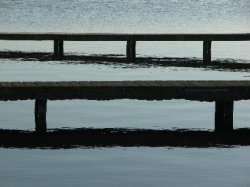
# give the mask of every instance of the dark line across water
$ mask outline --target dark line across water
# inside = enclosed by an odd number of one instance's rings
[[[40,62],[49,61],[58,61],[62,63],[75,64],[91,64],[114,65],[118,65],[129,64],[133,65],[132,68],[139,67],[185,67],[200,68],[204,68],[214,70],[229,71],[238,72],[236,71],[244,72],[242,71],[248,72],[250,69],[250,62],[246,60],[222,59],[213,60],[210,64],[204,63],[203,64],[203,60],[198,58],[185,58],[165,57],[161,58],[155,57],[136,57],[136,62],[128,62],[124,54],[116,55],[112,54],[98,55],[86,55],[66,54],[58,60],[54,57],[52,53],[39,52],[33,52],[11,51],[2,51],[0,54],[0,58],[7,59],[19,59],[25,61],[42,61]]]
[[[220,147],[243,146],[250,146],[250,129],[237,129],[230,133],[216,133],[212,131],[194,130],[181,129],[173,130],[162,130],[140,129],[105,128],[101,129],[83,128],[77,129],[51,129],[46,133],[40,134],[33,131],[11,130],[0,129],[0,146],[6,148],[41,148],[58,149],[63,148],[65,149],[81,147],[91,148],[96,147],[112,147],[116,146],[127,147],[138,147],[142,146],[151,147],[167,147],[165,146],[174,147]]]

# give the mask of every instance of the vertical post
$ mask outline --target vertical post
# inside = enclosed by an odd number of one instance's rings
[[[233,130],[233,114],[234,102],[232,101],[216,101],[215,104],[215,132],[232,132]]]
[[[63,41],[61,40],[60,39],[58,47],[59,53],[59,57],[63,57],[64,50]]]
[[[46,131],[47,126],[46,121],[47,102],[47,100],[45,99],[36,99],[35,102],[35,122],[36,128],[35,126],[36,132],[41,133],[45,133]]]
[[[58,57],[59,51],[58,44],[59,46],[59,41],[58,40],[54,40],[54,57]]]
[[[136,41],[129,40],[128,42],[127,40],[127,48],[126,53],[128,62],[129,61],[134,62],[136,57]]]
[[[63,45],[63,41],[61,40],[54,40],[54,56],[55,58],[59,58],[63,57],[63,52],[64,54],[63,49],[64,51]]]
[[[210,63],[211,61],[211,41],[203,41],[203,62],[206,63]]]

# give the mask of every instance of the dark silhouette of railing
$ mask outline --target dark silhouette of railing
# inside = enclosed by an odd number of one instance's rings
[[[0,40],[50,40],[54,41],[54,58],[60,59],[64,54],[64,41],[126,41],[127,43],[126,52],[127,60],[133,62],[136,58],[136,41],[203,41],[203,60],[205,64],[211,62],[211,45],[212,41],[250,41],[250,33],[232,34],[132,34],[104,33],[0,33]]]
[[[133,129],[111,128],[103,128],[99,129],[87,128],[80,128],[76,129],[49,129],[47,133],[40,133],[39,135],[35,132],[31,131],[15,130],[6,130],[0,129],[0,146],[7,148],[47,148],[51,149],[66,148],[64,149],[82,147],[88,148],[99,147],[109,147],[118,146],[129,147],[136,146],[134,147],[142,146],[157,147],[161,146],[182,147],[225,147],[250,145],[250,129],[236,129],[232,132],[228,133],[220,133],[209,131],[193,129],[191,130],[186,129],[168,130],[146,129]]]
[[[126,146],[135,146],[139,145],[148,146],[163,146],[167,145],[174,146],[205,146],[221,144],[235,145],[250,145],[249,130],[238,131],[233,131],[233,115],[234,101],[246,99],[250,99],[250,81],[99,81],[91,81],[89,82],[0,82],[0,100],[26,100],[31,99],[35,100],[35,122],[36,132],[0,131],[0,140],[2,146],[14,146],[21,147],[27,145],[32,147],[47,146],[57,147],[66,146],[73,146],[77,144],[87,146],[113,146],[117,145]],[[45,133],[47,129],[46,115],[47,111],[47,100],[54,100],[79,99],[100,100],[123,99],[125,98],[129,99],[150,100],[182,99],[215,102],[215,132],[169,131],[162,131],[140,130],[132,131],[120,129],[114,133],[114,129],[88,129],[72,131],[58,131]],[[127,41],[126,51],[127,61],[132,62],[136,61],[136,41],[203,41],[203,61],[205,65],[211,63],[211,45],[212,41],[250,41],[250,33],[236,34],[130,34],[76,33],[0,33],[0,40],[49,40],[54,41],[54,50],[53,59],[61,59],[64,55],[64,41]],[[231,68],[231,63],[226,65]]]
[[[46,132],[47,125],[46,122],[47,100],[85,99],[90,100],[105,100],[122,99],[155,100],[182,99],[215,102],[215,132],[233,132],[233,107],[236,100],[250,99],[250,81],[83,81],[81,82],[0,82],[0,100],[22,100],[35,99],[35,117],[36,131],[40,133]]]

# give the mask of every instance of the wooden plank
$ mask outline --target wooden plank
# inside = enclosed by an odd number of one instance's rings
[[[134,41],[250,41],[250,33],[245,33],[211,34],[167,34],[169,33],[163,34],[156,34],[152,33],[148,34],[137,34],[115,33],[21,33],[15,32],[17,33],[0,32],[0,40],[51,40],[74,41],[129,41],[127,40]]]
[[[154,86],[161,87],[172,87],[195,88],[214,88],[212,87],[221,88],[225,88],[236,87],[234,88],[244,87],[248,88],[250,85],[250,80],[228,80],[224,81],[212,80],[198,80],[200,81],[192,80],[180,80],[174,81],[176,80],[167,80],[169,81],[161,80],[151,80],[145,81],[139,80],[136,80],[132,81],[67,81],[51,82],[53,81],[45,82],[36,81],[34,82],[0,82],[0,86],[1,88],[16,87],[20,88],[27,87],[57,87],[55,86],[62,87],[101,87],[101,86],[106,87],[117,87],[132,86],[136,87],[140,86],[149,87],[156,87]]]
[[[183,99],[205,101],[230,101],[235,100],[250,99],[250,81],[83,81],[79,82],[17,82],[13,83],[9,82],[0,82],[0,100],[22,100],[44,98],[52,100],[73,99],[107,100],[127,98],[128,99],[151,100]]]

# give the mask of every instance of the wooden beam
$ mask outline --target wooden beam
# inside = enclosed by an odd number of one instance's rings
[[[46,131],[47,125],[46,120],[47,104],[47,100],[45,99],[36,99],[35,102],[35,125],[36,125],[35,129],[37,133],[45,133]]]
[[[215,132],[223,133],[228,132],[232,132],[233,130],[233,114],[234,102],[232,101],[219,101],[221,102],[216,101],[215,104]]]
[[[27,33],[17,32],[12,33],[6,32],[0,32],[0,40],[51,40],[74,41],[126,41],[130,40],[139,41],[250,41],[250,33],[246,33],[212,34],[190,34],[192,33],[184,34],[161,34],[157,33],[139,34],[112,33],[45,33],[31,33],[25,32]]]

